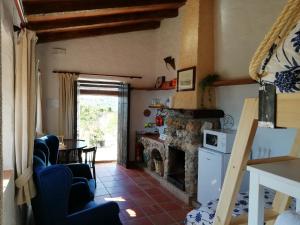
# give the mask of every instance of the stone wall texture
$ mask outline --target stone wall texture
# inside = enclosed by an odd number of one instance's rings
[[[166,118],[166,122],[167,126],[166,133],[167,137],[165,141],[163,142],[149,138],[143,137],[141,141],[144,146],[144,155],[147,163],[147,167],[151,170],[153,170],[153,160],[151,157],[151,152],[156,149],[160,152],[163,161],[164,167],[164,179],[167,179],[169,171],[170,165],[177,162],[170,162],[169,157],[169,146],[172,146],[185,152],[185,192],[191,197],[195,195],[197,191],[198,157],[198,149],[202,144],[203,136],[203,132],[204,128],[209,127],[213,129],[219,128],[220,124],[218,119],[196,119],[189,115],[185,113],[175,112],[170,112],[168,118]]]

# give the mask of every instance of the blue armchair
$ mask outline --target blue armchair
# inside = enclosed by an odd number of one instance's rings
[[[47,158],[47,162],[46,163],[47,165],[50,164],[52,165],[57,164],[58,157],[59,141],[58,137],[54,135],[46,135],[42,137],[40,137],[35,139],[34,142],[35,149],[39,149],[43,151]],[[48,147],[46,148],[45,149],[45,144]]]
[[[38,139],[45,141],[45,142],[49,149],[50,154],[49,157],[49,161],[52,165],[57,164],[58,157],[59,141],[58,137],[54,135],[47,135],[40,138]]]
[[[59,141],[57,137],[53,135],[47,135],[40,138],[36,138],[34,142],[34,155],[40,158],[47,165],[45,166],[53,165],[57,163],[58,153]],[[74,184],[76,182],[83,182],[89,187],[90,193],[91,198],[95,197],[94,196],[96,185],[96,181],[97,180],[93,179],[91,171],[88,165],[84,164],[78,164],[74,163],[76,164],[67,164],[68,167],[72,172]]]
[[[88,191],[83,183],[78,182],[73,184],[73,178],[71,170],[64,165],[60,165],[46,166],[41,159],[35,156],[34,159],[34,178],[37,190],[37,196],[32,201],[33,212],[36,224],[43,225],[102,225],[122,225],[122,224],[119,218],[119,208],[117,203],[113,202],[108,202],[104,204],[97,204],[93,201],[84,198],[84,192]],[[73,200],[77,197],[76,201]]]

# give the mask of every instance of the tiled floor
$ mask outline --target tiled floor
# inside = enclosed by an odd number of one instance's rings
[[[111,201],[109,200],[115,201],[118,203],[121,210],[120,217],[124,225],[177,225],[182,224],[186,214],[192,209],[178,199],[165,189],[154,179],[146,173],[140,170],[134,169],[129,170],[117,165],[114,163],[105,163],[103,164],[97,164],[96,169],[96,174],[98,178],[97,183],[97,187],[95,200],[98,202]]]

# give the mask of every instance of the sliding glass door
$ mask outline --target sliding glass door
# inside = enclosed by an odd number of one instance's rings
[[[75,106],[77,110],[76,127],[76,138],[85,140],[89,146],[97,146],[97,150],[96,161],[103,162],[112,161],[116,161],[123,166],[127,166],[128,151],[129,109],[129,85],[118,82],[109,82],[85,80],[79,80],[76,86],[77,90],[77,100]]]

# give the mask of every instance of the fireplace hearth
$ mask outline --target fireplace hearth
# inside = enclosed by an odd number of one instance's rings
[[[169,167],[168,171],[167,180],[178,188],[184,191],[185,191],[185,152],[178,148],[173,146],[169,146]]]

